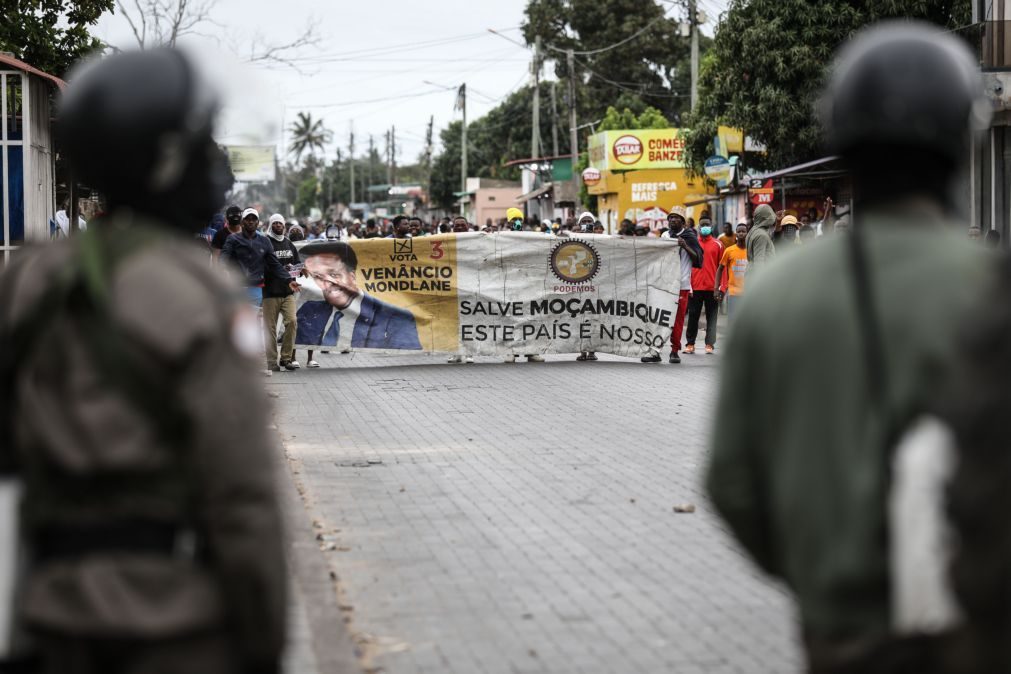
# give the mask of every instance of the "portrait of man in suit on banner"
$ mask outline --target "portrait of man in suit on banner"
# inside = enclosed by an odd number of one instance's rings
[[[411,312],[387,303],[365,293],[358,288],[355,275],[358,260],[354,251],[345,241],[307,244],[301,251],[304,261],[304,268],[310,283],[315,285],[322,294],[322,300],[307,300],[298,308],[296,341],[298,345],[333,347],[342,350],[349,348],[361,348],[421,350],[415,318]]]

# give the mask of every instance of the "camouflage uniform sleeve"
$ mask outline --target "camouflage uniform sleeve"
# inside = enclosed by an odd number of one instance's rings
[[[767,394],[760,385],[761,356],[759,347],[762,337],[760,327],[755,324],[757,309],[754,303],[744,302],[738,310],[728,347],[724,351],[719,397],[706,484],[710,499],[739,542],[750,554],[756,563],[770,574],[779,575],[769,532],[767,489],[761,449],[763,426],[761,408],[757,407],[760,396]]]
[[[184,391],[193,423],[192,447],[198,494],[196,508],[212,566],[227,606],[229,625],[239,654],[248,671],[272,671],[278,667],[283,644],[286,606],[286,582],[281,521],[276,491],[276,444],[268,431],[269,411],[254,362],[238,351],[232,334],[220,334],[197,349],[198,353],[185,378]],[[254,335],[260,334],[252,316]]]

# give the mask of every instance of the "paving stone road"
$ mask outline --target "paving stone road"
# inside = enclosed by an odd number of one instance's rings
[[[306,520],[322,540],[314,542],[337,580],[333,591],[367,671],[403,674],[416,672],[501,673],[567,672],[786,673],[800,670],[790,611],[783,593],[768,584],[735,550],[706,502],[700,484],[720,356],[685,356],[683,366],[651,365],[605,356],[597,363],[575,363],[571,356],[550,356],[544,364],[479,359],[477,364],[450,365],[437,355],[321,355],[322,369],[276,374],[266,384],[275,399],[277,423],[293,475],[306,505]],[[673,505],[694,503],[695,513],[677,514]]]

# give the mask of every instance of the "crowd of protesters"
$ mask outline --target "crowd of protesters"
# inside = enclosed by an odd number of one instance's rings
[[[392,218],[306,223],[274,214],[263,224],[256,209],[231,206],[215,218],[204,233],[213,259],[235,263],[245,276],[250,300],[263,314],[267,373],[300,368],[295,352],[297,278],[303,271],[296,242],[341,241],[377,238],[409,238],[448,233],[486,232],[532,232],[564,236],[604,233],[605,227],[592,212],[581,212],[578,217],[540,221],[525,217],[519,209],[509,208],[507,217],[479,226],[461,215],[426,220],[417,216],[399,215]],[[745,291],[747,274],[790,248],[806,245],[818,237],[848,230],[848,215],[838,216],[830,198],[823,206],[824,220],[814,208],[798,217],[763,205],[756,208],[752,219],[733,225],[726,221],[718,232],[708,212],[701,213],[697,222],[680,206],[673,207],[667,216],[666,227],[644,222],[621,221],[619,235],[677,240],[680,248],[681,267],[678,282],[679,301],[670,339],[671,350],[667,360],[673,365],[681,362],[681,354],[695,354],[698,335],[703,328],[703,352],[715,354],[720,313],[730,316]],[[640,359],[645,363],[658,363],[664,359],[655,351]],[[598,360],[594,351],[580,351],[578,361]],[[473,362],[473,357],[457,355],[449,357],[450,363]],[[312,350],[308,352],[308,367],[319,367]],[[528,362],[544,361],[539,354],[526,354]],[[514,362],[516,357],[510,354],[506,362]]]

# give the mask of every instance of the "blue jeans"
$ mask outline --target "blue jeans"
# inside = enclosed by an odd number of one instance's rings
[[[262,306],[263,290],[261,287],[247,287],[247,296],[249,300],[255,307],[259,308]]]

